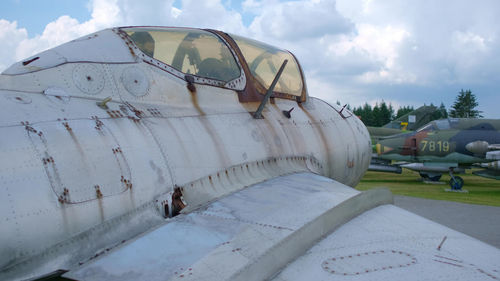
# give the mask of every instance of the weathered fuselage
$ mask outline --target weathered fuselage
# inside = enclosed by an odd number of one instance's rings
[[[365,172],[370,160],[371,144],[367,130],[355,116],[346,117],[348,112],[316,98],[308,98],[300,103],[291,99],[273,98],[263,111],[264,119],[254,119],[251,113],[257,109],[259,101],[241,102],[241,91],[222,86],[188,82],[152,62],[139,58],[115,30],[106,30],[63,46],[54,52],[40,55],[38,69],[34,60],[22,67],[22,62],[10,68],[0,76],[0,207],[0,279],[34,276],[86,262],[97,254],[164,222],[166,218],[184,207],[188,211],[245,186],[276,176],[306,170],[330,177],[353,187]],[[249,72],[242,71],[246,90],[254,81]],[[291,118],[285,117],[282,111],[292,109]],[[247,67],[240,57],[238,62],[244,71]]]

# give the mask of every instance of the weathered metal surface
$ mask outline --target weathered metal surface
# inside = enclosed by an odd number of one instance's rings
[[[309,250],[301,257],[289,265],[272,280],[302,280],[306,279],[321,280],[463,280],[498,280],[500,276],[499,272],[500,264],[500,254],[498,249],[468,236],[403,210],[392,205],[384,205],[371,210],[346,223]]]
[[[105,40],[107,31],[94,37],[68,44],[65,48],[97,41],[110,44],[110,50],[126,48],[127,55],[118,63],[119,53],[106,61],[108,50],[88,56],[89,63],[71,62],[40,65],[41,70],[33,72],[20,72],[15,75],[0,75],[0,157],[5,160],[0,163],[0,246],[0,279],[38,276],[59,269],[72,269],[118,244],[150,229],[178,211],[188,212],[219,198],[261,181],[291,173],[308,171],[327,176],[351,186],[356,184],[368,166],[371,147],[367,130],[357,118],[343,119],[330,105],[312,97],[298,106],[296,100],[276,98],[263,109],[265,119],[255,120],[250,113],[257,109],[258,103],[241,103],[236,91],[193,81],[197,93],[195,98],[186,86],[186,81],[148,62],[129,58],[134,54],[121,39]],[[295,107],[291,118],[284,117],[282,111]],[[85,61],[83,52],[72,57]],[[25,66],[43,62],[41,57]],[[107,109],[97,106],[105,100]]]
[[[28,242],[38,240],[29,235],[23,242],[23,235],[16,237],[21,253],[23,248],[42,253],[52,239],[58,240],[85,230],[98,221],[107,220],[150,200],[154,200],[154,195],[167,191],[175,184],[182,186],[196,179],[205,177],[205,182],[199,185],[206,188],[194,191],[200,203],[215,198],[216,194],[210,184],[209,174],[219,171],[219,176],[212,174],[212,186],[222,188],[226,186],[220,178],[221,174],[228,181],[248,183],[256,179],[261,180],[278,175],[266,171],[280,171],[267,162],[276,160],[285,162],[290,161],[287,157],[303,157],[310,151],[321,162],[326,156],[314,136],[314,131],[303,113],[297,112],[292,120],[284,118],[279,107],[289,108],[291,101],[279,101],[265,113],[268,119],[253,124],[251,115],[240,108],[240,113],[232,113],[225,119],[213,113],[205,117],[157,117],[149,116],[138,122],[126,117],[116,103],[108,103],[117,118],[111,118],[91,101],[79,103],[98,118],[64,120],[30,125],[36,133],[20,126],[25,133],[21,137],[31,142],[32,169],[44,172],[40,177],[48,182],[26,183],[26,187],[40,185],[60,190],[57,197],[54,192],[46,194],[47,202],[38,197],[38,203],[29,207],[49,226],[55,223],[53,230],[59,229],[58,225],[68,225],[68,230],[63,230],[58,234],[35,246]],[[111,187],[126,191],[125,183],[120,180],[122,175],[134,185],[131,191],[117,197],[118,201],[106,196],[105,190]],[[227,170],[227,177],[224,168],[231,167],[231,163],[243,163],[238,171]],[[227,103],[229,111],[236,111],[237,99],[233,99],[234,104]],[[157,111],[168,116],[169,111],[156,104]],[[353,185],[358,178],[338,178]],[[76,99],[72,99],[68,104],[59,105],[67,111]],[[206,107],[203,110],[219,113],[222,109]],[[321,173],[330,170],[322,165],[314,171]],[[64,204],[60,207],[56,204],[50,207],[61,196]],[[86,200],[93,200],[85,205],[71,204]],[[54,219],[53,213],[63,214],[59,221]],[[297,171],[284,166],[281,171],[290,172]],[[45,214],[39,210],[48,208],[52,212]],[[199,92],[206,96],[205,89],[200,87]],[[97,193],[95,186],[99,186],[102,197]],[[208,103],[209,96],[199,103]],[[83,144],[91,149],[77,148]],[[94,162],[105,168],[93,167]],[[8,255],[21,258],[27,255]],[[47,113],[53,107],[46,105]],[[107,180],[109,184],[103,183],[99,178]],[[38,108],[43,110],[42,103],[38,103]],[[44,164],[43,158],[52,159]],[[257,165],[262,165],[262,169],[256,169]],[[95,216],[91,215],[91,210],[95,210]],[[66,185],[68,190],[65,195],[64,189]],[[30,169],[26,173],[35,174]],[[125,199],[127,203],[117,203]],[[143,109],[139,104],[136,110]],[[247,169],[241,173],[241,167]],[[130,172],[125,169],[128,164]],[[44,138],[38,135],[41,131]],[[86,214],[84,219],[81,214]]]
[[[147,94],[149,89],[149,82],[147,77],[143,70],[137,67],[131,66],[123,70],[122,75],[120,80],[124,86],[127,91],[131,94],[138,97],[143,96]]]
[[[311,228],[313,221],[330,210],[355,197],[359,192],[327,178],[309,173],[299,173],[273,179],[257,184],[212,203],[207,206],[183,216],[177,217],[151,232],[113,251],[110,255],[81,267],[65,276],[80,280],[119,280],[236,280],[251,267],[258,263],[259,259],[275,255],[280,245],[291,243],[291,239],[301,232],[314,232],[308,239],[301,239],[305,244],[318,240],[313,236],[322,237],[322,230]],[[260,280],[270,277],[265,267],[260,267],[249,280]],[[275,263],[279,260],[285,263],[293,259],[293,255],[275,256]],[[322,227],[326,233],[333,224],[324,223]],[[298,211],[297,207],[309,206]]]
[[[4,75],[16,75],[29,73],[55,67],[65,63],[82,62],[109,63],[133,63],[135,60],[121,40],[111,29],[107,29],[74,40],[14,64],[3,72]]]

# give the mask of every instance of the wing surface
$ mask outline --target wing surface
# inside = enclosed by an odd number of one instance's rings
[[[307,280],[316,277],[328,280],[339,277],[323,269],[322,264],[327,258],[365,249],[373,251],[400,249],[411,255],[410,263],[416,258],[417,265],[402,268],[412,270],[434,264],[425,261],[421,255],[431,256],[444,234],[449,236],[442,252],[444,257],[469,261],[461,256],[470,251],[481,250],[490,258],[490,265],[480,269],[491,270],[491,259],[499,255],[499,250],[459,233],[438,225],[388,204],[392,203],[392,196],[388,190],[376,190],[362,193],[333,180],[310,173],[298,173],[276,178],[254,185],[213,202],[207,206],[189,213],[168,220],[161,226],[109,252],[104,252],[97,257],[62,276],[79,280],[263,280],[276,276],[277,280],[293,280],[298,278],[295,271],[312,274]],[[449,252],[448,247],[461,242],[465,247],[459,252]],[[307,267],[303,269],[302,260],[306,262]],[[323,254],[315,257],[315,251]],[[387,270],[382,273],[398,273]],[[470,261],[480,264],[475,258]],[[403,231],[400,235],[393,231]],[[315,246],[326,235],[324,240]]]
[[[272,280],[304,280],[304,278],[312,280],[496,280],[500,280],[500,250],[483,242],[399,208],[393,205],[385,205],[377,207],[362,214],[342,226],[306,252],[306,253],[289,265],[277,276]]]

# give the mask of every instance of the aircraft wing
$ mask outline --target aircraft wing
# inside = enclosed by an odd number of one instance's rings
[[[472,238],[393,206],[391,193],[385,189],[360,192],[333,180],[311,173],[295,173],[265,181],[234,193],[188,214],[183,214],[168,220],[161,226],[112,250],[104,250],[94,258],[62,276],[79,280],[260,280],[274,278],[278,280],[323,280],[360,278],[360,280],[440,280],[486,280],[490,278],[500,278],[500,250]]]
[[[303,255],[285,268],[274,280],[431,280],[498,280],[500,276],[500,250],[466,235],[443,226],[392,205],[383,205],[366,212],[345,224],[311,248]]]

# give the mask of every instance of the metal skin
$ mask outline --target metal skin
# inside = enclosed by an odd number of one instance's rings
[[[264,94],[249,72],[242,55],[228,36],[219,38],[230,48],[242,72],[241,77],[227,84],[200,77],[190,81],[160,62],[146,56],[118,29],[108,29],[73,41],[15,64],[0,75],[0,166],[0,280],[36,277],[59,269],[68,270],[121,243],[164,223],[164,218],[183,212],[188,212],[244,187],[267,179],[300,171],[308,171],[329,177],[347,185],[355,186],[366,171],[371,157],[371,142],[365,126],[356,118],[339,114],[340,108],[315,98],[305,96],[301,99],[272,98],[262,113],[264,120],[251,117],[261,101],[241,102],[244,91],[261,98]],[[288,119],[282,112],[295,108]]]
[[[470,168],[473,163],[485,163],[494,161],[488,156],[497,149],[500,142],[500,120],[484,119],[445,119],[431,122],[415,132],[404,133],[382,138],[376,145],[377,154],[377,158],[389,160],[423,163],[421,164],[410,164],[401,166],[413,170],[418,171],[423,175],[429,177],[437,177],[441,173],[458,172],[464,168]]]

